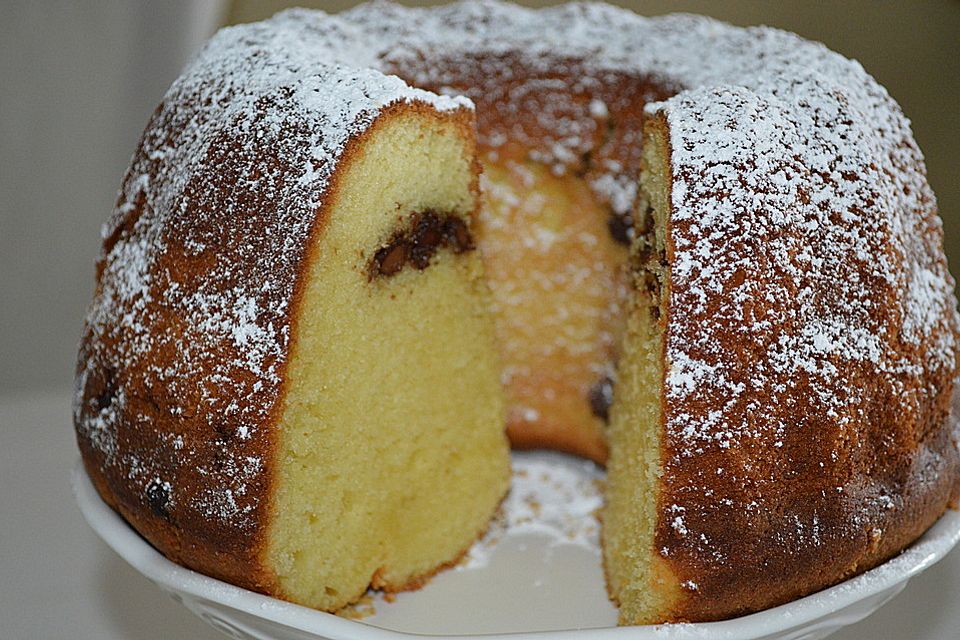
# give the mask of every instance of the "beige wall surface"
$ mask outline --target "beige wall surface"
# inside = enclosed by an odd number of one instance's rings
[[[38,0],[0,0],[0,392],[38,388],[62,388],[71,383],[84,312],[93,290],[94,260],[98,251],[100,226],[111,212],[124,171],[148,117],[186,61],[222,20],[222,4],[213,0],[169,0],[159,1],[97,0],[93,2]]]
[[[175,0],[164,2],[21,2],[4,2],[0,11],[0,364],[0,391],[69,385],[85,305],[91,296],[100,225],[108,217],[124,169],[148,116],[177,72],[217,23],[259,20],[288,5],[314,6],[335,12],[356,2]],[[938,197],[945,228],[947,252],[956,273],[960,268],[960,0],[849,0],[841,2],[762,2],[758,0],[640,0],[616,3],[649,15],[678,11],[703,13],[740,25],[765,24],[794,31],[860,61],[901,104],[926,155],[930,181]]]

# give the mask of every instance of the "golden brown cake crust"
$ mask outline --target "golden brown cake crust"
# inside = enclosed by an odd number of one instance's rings
[[[849,191],[873,190],[879,156],[867,166],[837,150],[830,162],[851,186],[847,189],[799,162],[787,131],[780,140],[764,138],[765,127],[780,116],[778,107],[745,93],[722,96],[717,103],[694,96],[656,111],[646,125],[670,162],[671,213],[665,259],[671,270],[665,328],[661,484],[654,548],[683,592],[666,621],[707,621],[727,618],[781,604],[833,584],[885,561],[923,533],[960,495],[960,393],[955,391],[957,316],[935,208],[916,165],[902,166],[890,179],[904,195],[921,192],[911,211],[904,201],[851,199]],[[756,191],[765,203],[759,208],[706,205],[719,191],[736,201],[738,187]],[[803,176],[798,187],[770,176],[788,175]],[[814,150],[824,141],[809,138],[801,143]],[[721,161],[713,166],[701,160],[713,153]],[[908,137],[897,150],[916,150]],[[716,149],[719,127],[725,152]]]
[[[693,501],[682,487],[703,481],[702,470],[669,468],[676,476],[667,481],[660,507],[670,513],[670,496],[684,495],[683,529],[679,531],[675,520],[661,519],[655,541],[672,573],[672,579],[681,584],[686,594],[663,619],[670,622],[721,620],[779,605],[822,589],[874,567],[899,553],[928,529],[960,496],[957,481],[960,476],[960,460],[955,437],[937,420],[950,406],[937,406],[929,424],[919,425],[918,434],[926,431],[917,449],[902,444],[890,450],[882,449],[886,437],[876,434],[872,451],[845,465],[846,470],[823,474],[815,470],[819,445],[799,442],[791,447],[799,472],[790,472],[789,484],[778,484],[776,497],[765,502],[775,502],[779,510],[758,516],[748,511],[727,508],[717,503],[732,499],[748,505],[763,489],[720,481],[714,484],[710,496]],[[861,500],[848,480],[857,473],[851,466],[881,476],[890,502],[873,499]],[[898,417],[887,410],[873,418],[893,431],[905,435]],[[953,392],[951,425],[958,430],[960,393]],[[709,550],[686,539],[693,530],[710,540]],[[753,473],[783,473],[776,459]],[[715,453],[703,461],[723,468],[730,463]],[[823,493],[838,492],[840,501],[823,501]]]

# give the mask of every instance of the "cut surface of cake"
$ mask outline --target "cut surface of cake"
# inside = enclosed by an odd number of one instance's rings
[[[513,446],[526,448],[547,447],[568,451],[599,461],[607,459],[606,426],[622,332],[623,305],[628,296],[627,238],[615,239],[609,230],[611,215],[581,177],[555,174],[548,166],[521,156],[510,158],[502,151],[483,157],[482,202],[478,238],[492,292],[498,342],[503,360],[503,379],[508,408],[508,432]]]
[[[388,591],[416,586],[441,565],[453,563],[483,531],[507,488],[508,466],[497,355],[489,316],[487,287],[469,229],[475,202],[472,148],[464,142],[464,121],[444,122],[434,114],[382,114],[341,175],[308,271],[287,372],[288,389],[279,426],[278,469],[267,555],[282,593],[294,601],[333,610],[358,598],[369,585]]]
[[[603,4],[571,4],[537,11],[486,0],[420,10],[377,1],[335,16],[300,9],[220,32],[171,89],[146,130],[106,233],[97,286],[80,349],[75,422],[85,464],[101,495],[157,547],[179,562],[244,586],[330,611],[356,598],[367,587],[408,588],[462,552],[483,528],[507,487],[505,428],[515,446],[556,448],[609,464],[602,539],[608,587],[624,624],[717,620],[767,608],[832,585],[902,551],[960,497],[960,448],[948,417],[957,369],[958,315],[936,204],[908,121],[892,98],[859,64],[792,34],[768,28],[739,28],[689,14],[647,18]]]

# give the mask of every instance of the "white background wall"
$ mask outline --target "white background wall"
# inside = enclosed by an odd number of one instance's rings
[[[89,2],[21,1],[0,0],[0,391],[69,385],[83,313],[93,289],[93,262],[99,246],[99,227],[111,210],[124,171],[148,117],[166,89],[198,46],[214,31],[221,18],[221,2],[180,0],[145,2],[98,0]]]

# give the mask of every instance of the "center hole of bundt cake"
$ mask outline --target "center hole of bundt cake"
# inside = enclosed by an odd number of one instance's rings
[[[409,264],[420,271],[429,266],[431,259],[440,249],[448,247],[458,254],[474,249],[475,245],[467,223],[458,215],[427,210],[410,215],[406,225],[395,231],[385,243],[374,254],[369,264],[368,272],[370,278],[394,276]]]

